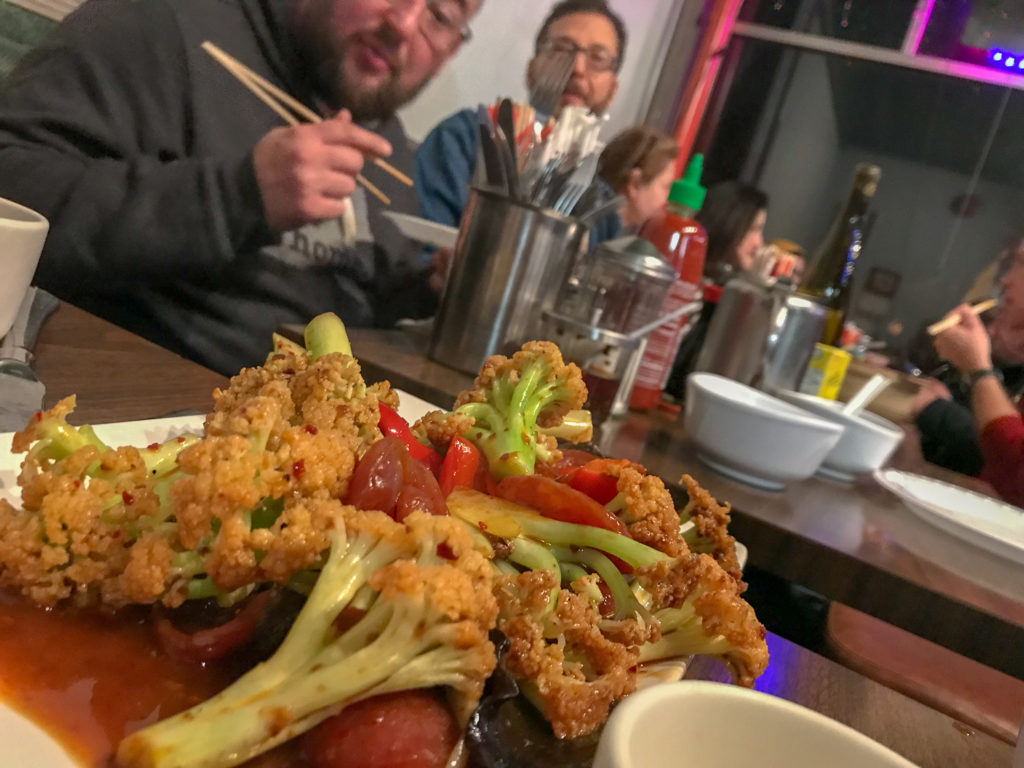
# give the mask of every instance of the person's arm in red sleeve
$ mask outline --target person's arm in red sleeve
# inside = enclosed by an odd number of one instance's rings
[[[959,318],[959,323],[938,336],[935,341],[936,350],[942,358],[948,360],[961,374],[974,375],[983,372],[980,378],[974,378],[971,393],[971,405],[979,435],[979,443],[985,461],[982,475],[1006,500],[1019,505],[1024,503],[1024,421],[1013,404],[996,375],[984,375],[992,370],[991,345],[988,333],[977,316],[964,304],[953,311]]]
[[[1018,506],[1024,506],[1024,418],[1014,410],[1009,398],[997,379],[989,377],[976,382],[972,392],[972,401],[979,423],[979,443],[984,459],[982,478],[990,483],[1003,498]],[[981,424],[981,412],[986,412],[989,416],[987,423]],[[1006,412],[1006,406],[1010,407],[1010,412]]]

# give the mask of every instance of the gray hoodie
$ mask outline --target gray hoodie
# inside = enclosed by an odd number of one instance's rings
[[[333,310],[352,326],[387,326],[402,316],[423,317],[434,309],[419,246],[405,239],[382,214],[383,205],[359,188],[354,198],[360,240],[353,248],[341,245],[339,225],[331,221],[277,237],[265,223],[250,150],[280,119],[199,48],[208,39],[305,103],[317,103],[307,64],[289,28],[289,0],[90,0],[60,25],[44,45],[27,55],[0,89],[0,194],[47,215],[52,228],[34,281],[56,295],[225,374],[262,361],[270,347],[270,335],[281,323],[305,323],[316,313]],[[415,193],[369,164],[363,173],[391,198],[394,211],[417,212]],[[413,158],[398,119],[366,126],[388,138],[395,150],[391,163],[410,172]]]

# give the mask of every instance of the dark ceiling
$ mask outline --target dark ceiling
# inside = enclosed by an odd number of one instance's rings
[[[968,175],[974,172],[994,125],[999,121],[991,151],[984,163],[982,177],[991,181],[1018,185],[1024,182],[1024,143],[1017,131],[1024,127],[1024,93],[1003,87],[896,67],[829,57],[828,64],[837,124],[841,139],[845,143]],[[1005,112],[999,117],[1005,99]]]

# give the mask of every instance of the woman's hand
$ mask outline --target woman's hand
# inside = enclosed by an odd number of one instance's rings
[[[991,342],[986,328],[967,304],[962,304],[950,314],[959,316],[959,323],[938,335],[934,341],[936,351],[942,359],[946,360],[962,373],[991,368]]]

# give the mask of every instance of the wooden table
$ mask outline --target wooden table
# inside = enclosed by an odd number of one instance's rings
[[[659,412],[633,414],[607,423],[597,441],[606,454],[636,460],[667,480],[676,480],[685,472],[693,475],[718,498],[733,504],[732,533],[750,548],[749,564],[881,619],[1022,680],[1024,674],[1024,568],[965,543],[917,518],[903,503],[868,478],[852,486],[816,479],[793,483],[780,493],[761,491],[718,475],[699,461],[682,425],[682,417]],[[448,408],[455,394],[470,383],[471,377],[435,363],[425,357],[426,342],[402,331],[351,330],[352,345],[368,380],[387,379],[395,386]],[[924,463],[901,468],[957,479]]]
[[[37,347],[37,370],[48,389],[48,401],[76,391],[79,395],[78,420],[96,422],[134,419],[183,410],[208,408],[211,388],[224,385],[224,378],[92,316],[65,305],[46,324]],[[757,685],[760,689],[818,710],[863,732],[925,768],[1003,768],[1010,764],[1011,746],[967,726],[774,635],[768,637],[773,661]],[[722,680],[725,674],[720,663],[698,659],[687,672],[688,679]],[[368,337],[353,333],[356,346],[366,354]],[[404,378],[396,383],[412,390],[412,380]],[[430,395],[430,386],[419,388],[424,395]]]
[[[49,407],[70,394],[77,394],[77,405],[71,421],[77,424],[92,424],[160,417],[180,411],[209,411],[212,407],[212,393],[215,388],[227,386],[226,378],[66,303],[62,304],[43,326],[36,344],[34,368],[46,387],[45,407]]]

